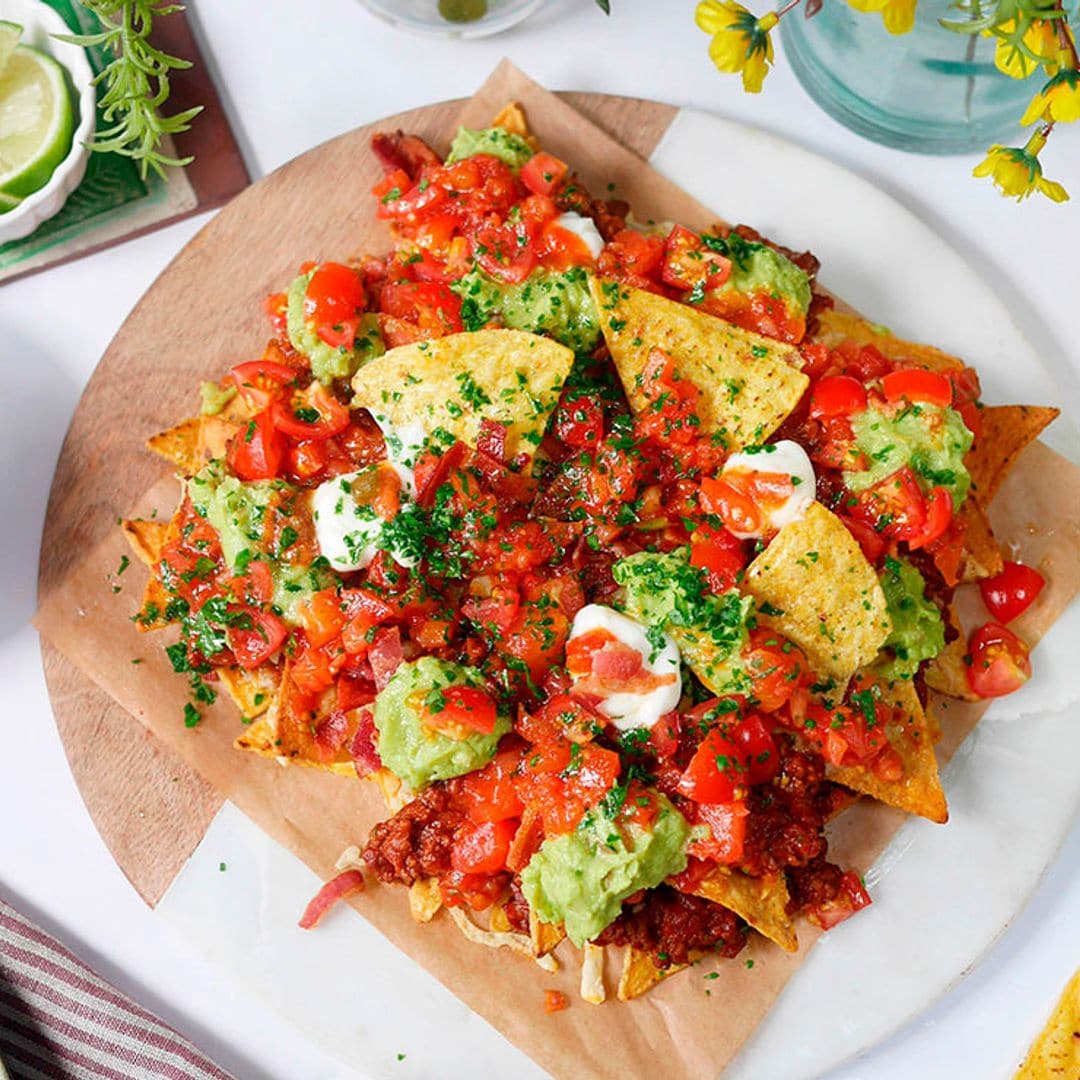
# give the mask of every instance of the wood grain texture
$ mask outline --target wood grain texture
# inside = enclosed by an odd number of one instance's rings
[[[242,193],[189,242],[132,311],[92,375],[65,438],[50,495],[39,565],[39,598],[44,599],[105,535],[163,475],[163,463],[144,449],[145,438],[196,411],[198,382],[259,354],[268,335],[259,300],[287,284],[302,261],[387,249],[390,237],[374,218],[369,192],[381,172],[368,147],[372,132],[402,128],[442,146],[452,132],[463,102],[450,101],[397,115],[345,134],[292,161]],[[147,903],[155,905],[195,848],[221,804],[222,796],[43,640],[45,674],[60,736],[87,809],[113,857]],[[673,106],[610,95],[567,93],[559,97],[642,157],[648,157],[678,111]]]

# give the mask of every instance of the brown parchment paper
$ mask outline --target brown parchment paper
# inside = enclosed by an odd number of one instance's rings
[[[636,1002],[591,1006],[578,998],[578,956],[566,943],[559,948],[560,973],[546,974],[527,959],[469,944],[443,915],[424,927],[410,920],[404,889],[371,884],[353,905],[386,936],[549,1072],[562,1078],[643,1076],[659,1069],[672,1080],[716,1076],[762,1018],[819,935],[808,923],[800,925],[801,952],[791,955],[758,938],[736,962],[718,962],[719,978],[705,982],[701,976],[713,963],[676,975]],[[230,748],[239,727],[235,710],[226,700],[211,708],[198,728],[188,730],[181,721],[187,687],[172,671],[160,647],[172,638],[138,634],[130,621],[141,594],[144,572],[132,566],[116,594],[110,576],[127,548],[118,528],[98,544],[45,595],[35,623],[42,634],[79,668],[266,831],[325,878],[345,846],[362,841],[371,825],[386,814],[375,786],[307,769],[287,768]],[[504,62],[464,109],[461,123],[483,127],[507,100],[519,100],[544,148],[578,165],[586,183],[598,194],[612,181],[641,217],[673,219],[701,228],[717,218],[568,106]],[[1039,443],[1022,454],[991,511],[995,530],[1016,556],[1047,574],[1048,587],[1018,628],[1030,642],[1039,639],[1080,590],[1080,469]],[[836,860],[867,870],[904,819],[901,813],[863,801],[831,826],[831,849]],[[983,706],[939,700],[935,708],[944,728],[938,755],[946,761],[982,714]],[[171,478],[114,510],[117,515],[170,514],[177,498],[177,485]],[[549,1016],[542,1010],[542,990],[561,989],[571,998],[571,1008]],[[608,956],[607,985],[613,999],[617,956]],[[230,362],[224,348],[210,371]],[[296,897],[298,914],[308,897]],[[296,263],[311,253],[296,250]]]

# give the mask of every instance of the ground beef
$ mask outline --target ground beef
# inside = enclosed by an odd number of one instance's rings
[[[788,886],[791,899],[788,904],[788,913],[792,914],[818,907],[835,899],[839,892],[843,871],[837,866],[818,856],[805,866],[792,868],[787,871]]]
[[[743,868],[754,877],[792,866],[804,866],[825,852],[826,844],[823,833],[825,817],[831,804],[831,785],[824,780],[824,762],[820,757],[795,750],[791,738],[778,738],[778,747],[781,759],[781,771],[771,783],[754,786],[750,791]]]
[[[520,888],[520,878],[516,876],[512,880],[504,907],[507,918],[512,928],[518,932],[524,934],[530,934],[530,911],[528,903]]]
[[[398,882],[409,885],[420,879],[441,875],[450,870],[450,854],[454,835],[463,818],[462,812],[453,806],[449,792],[437,784],[424,791],[389,819],[374,826],[363,852],[363,858],[373,873],[383,882]]]
[[[646,893],[642,901],[627,908],[596,940],[601,945],[628,945],[651,954],[659,967],[688,963],[690,951],[698,950],[714,950],[727,959],[736,956],[744,946],[749,928],[738,916],[720,905],[705,899],[680,892],[668,886],[663,885]]]

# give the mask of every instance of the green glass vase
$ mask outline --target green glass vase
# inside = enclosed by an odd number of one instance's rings
[[[886,31],[880,14],[855,11],[843,0],[825,0],[821,9],[809,19],[797,8],[780,21],[784,54],[808,94],[829,114],[854,131],[877,142],[914,152],[944,154],[981,150],[995,141],[1015,142],[1020,133],[1019,120],[1025,107],[1044,81],[1038,74],[1028,80],[1011,79],[994,67],[995,39],[978,34],[957,33],[940,26],[940,18],[955,20],[965,17],[943,0],[919,0],[913,30],[898,36]]]

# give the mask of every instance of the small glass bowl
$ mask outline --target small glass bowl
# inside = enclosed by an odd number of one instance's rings
[[[496,34],[512,27],[538,9],[547,0],[487,0],[487,13],[480,18],[470,22],[451,22],[439,14],[438,0],[361,0],[362,4],[375,15],[397,28],[425,36],[459,38],[475,38]]]

